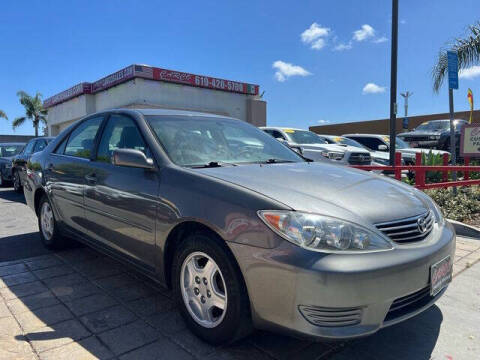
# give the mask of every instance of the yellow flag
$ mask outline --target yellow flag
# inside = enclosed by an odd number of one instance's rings
[[[473,94],[470,88],[469,87],[467,95],[468,101],[470,105],[470,116],[469,121],[470,125],[472,123],[472,119],[473,113],[474,103]]]

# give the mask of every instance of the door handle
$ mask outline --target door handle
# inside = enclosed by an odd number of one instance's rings
[[[95,185],[97,182],[97,177],[95,173],[91,173],[93,174],[86,175],[85,178],[88,184],[93,185]]]

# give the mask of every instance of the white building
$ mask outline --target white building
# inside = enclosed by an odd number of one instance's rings
[[[84,116],[101,110],[124,107],[133,108],[137,107],[174,109],[199,111],[229,116],[243,120],[257,126],[266,126],[266,102],[259,98],[259,86],[257,85],[168,70],[142,65],[131,65],[119,71],[92,83],[81,83],[71,88],[45,100],[44,105],[48,110],[48,134],[54,136],[70,124]]]

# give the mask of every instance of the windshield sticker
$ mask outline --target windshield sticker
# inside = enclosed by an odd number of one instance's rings
[[[284,129],[284,132],[287,133],[293,133],[296,132],[292,129]]]
[[[384,136],[382,137],[385,142],[389,142],[389,137],[388,136]]]
[[[342,140],[342,137],[337,137],[339,136],[335,137],[334,136],[333,140],[338,143],[339,142],[343,141]]]

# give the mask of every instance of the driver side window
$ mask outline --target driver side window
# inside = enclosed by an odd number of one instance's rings
[[[147,149],[139,130],[133,120],[125,116],[119,115],[112,115],[109,119],[107,124],[104,129],[97,153],[97,161],[106,162],[111,162],[111,158],[114,150],[119,149],[134,149],[142,151],[148,156]]]

